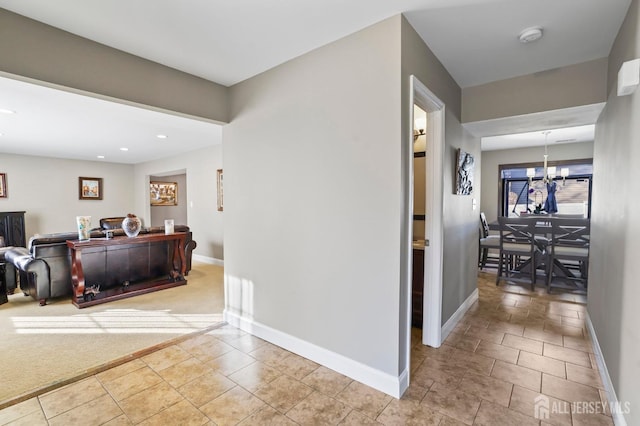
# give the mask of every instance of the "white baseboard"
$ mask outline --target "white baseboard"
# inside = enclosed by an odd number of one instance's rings
[[[395,398],[399,398],[401,394],[408,386],[408,370],[397,377],[375,369],[371,367],[311,343],[236,314],[225,309],[223,316],[226,322],[235,327],[315,362],[389,395]]]
[[[586,324],[593,343],[597,365],[608,397],[609,407],[617,407],[620,405],[604,359],[595,331],[588,312],[586,312]],[[627,426],[627,424],[623,414],[620,410],[611,410],[612,417],[615,425],[618,426]]]
[[[212,264],[220,266],[224,266],[224,260],[218,259],[211,257],[201,255],[193,254],[192,256],[192,260],[197,261],[203,263]]]
[[[456,311],[446,322],[442,327],[441,334],[441,341],[444,342],[448,336],[453,330],[458,323],[470,307],[477,301],[479,297],[479,293],[477,287],[471,294],[460,306]]]

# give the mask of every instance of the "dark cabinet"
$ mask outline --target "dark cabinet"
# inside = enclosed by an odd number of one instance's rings
[[[6,246],[26,247],[25,224],[24,216],[25,212],[23,210],[18,212],[0,212],[0,234],[4,237]]]
[[[423,310],[424,276],[424,249],[413,249],[413,255],[412,280],[412,327],[422,328],[423,320]]]

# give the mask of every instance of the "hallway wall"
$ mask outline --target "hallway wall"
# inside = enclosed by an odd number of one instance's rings
[[[232,87],[231,122],[223,128],[223,150],[225,169],[225,289],[227,293],[226,318],[275,343],[369,384],[373,380],[388,393],[398,393],[399,292],[401,196],[400,175],[400,17],[394,17],[310,52]]]
[[[473,209],[473,199],[479,204],[481,196],[481,160],[479,139],[464,129],[460,123],[461,109],[461,89],[409,23],[403,17],[402,38],[402,92],[405,97],[409,92],[408,86],[410,75],[414,75],[445,104],[445,143],[443,159],[443,267],[442,322],[443,326],[475,290],[477,273],[476,263],[477,255],[477,220],[479,212]],[[472,195],[455,195],[456,158],[459,147],[475,157],[474,187]],[[406,96],[402,103],[403,113],[403,122],[409,122],[409,100]]]
[[[462,122],[467,123],[555,110],[601,103],[606,101],[607,57],[583,63],[471,87],[464,88],[462,92],[463,105],[462,112]]]
[[[637,262],[640,251],[640,222],[636,219],[640,208],[635,175],[640,158],[640,89],[628,96],[618,97],[616,93],[617,74],[622,62],[640,57],[640,16],[638,0],[633,0],[628,13],[612,49],[609,59],[608,103],[596,125],[596,138],[594,148],[594,173],[593,202],[591,226],[592,240],[589,274],[588,312],[599,342],[618,401],[631,403],[631,412],[626,415],[626,422],[630,425],[640,424],[640,365],[639,359],[640,349],[640,311],[637,306],[640,299]]]

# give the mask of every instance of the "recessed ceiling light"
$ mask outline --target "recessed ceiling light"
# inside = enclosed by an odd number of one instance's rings
[[[157,138],[162,139],[166,139],[168,136],[164,134],[159,134],[158,133]]]
[[[106,157],[103,155],[98,155],[97,158],[99,159],[103,159]]]
[[[1,108],[0,109],[0,113],[9,114],[15,114],[16,112],[12,110]]]
[[[519,41],[526,44],[540,39],[543,35],[541,27],[531,27],[522,31],[519,36]]]
[[[0,133],[0,137],[3,136],[3,133]]]
[[[128,151],[128,148],[124,147],[120,148],[121,151]]]

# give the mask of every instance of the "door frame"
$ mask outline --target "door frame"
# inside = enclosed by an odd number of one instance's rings
[[[425,238],[430,242],[425,248],[424,271],[423,311],[423,326],[422,343],[436,348],[441,346],[442,332],[442,296],[443,254],[443,214],[444,210],[443,173],[445,138],[445,104],[418,79],[412,74],[410,80],[410,136],[411,150],[413,154],[413,105],[417,105],[427,113],[426,173],[425,222]],[[413,158],[411,154],[408,166],[410,171],[411,180],[408,197],[412,200],[413,188]],[[410,202],[410,211],[406,214],[410,217],[409,238],[412,241],[413,229],[413,201]],[[408,314],[409,330],[411,329],[410,318]],[[408,256],[409,268],[412,257]],[[409,298],[411,292],[409,287]]]

